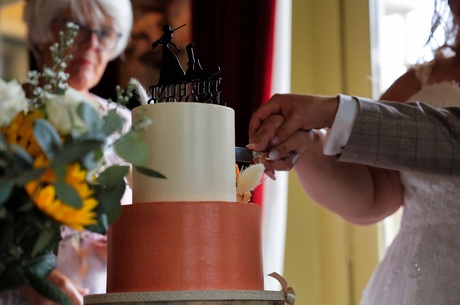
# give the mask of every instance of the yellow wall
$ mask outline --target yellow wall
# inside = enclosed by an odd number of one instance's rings
[[[297,296],[296,305],[353,305],[359,303],[361,292],[378,260],[377,226],[359,227],[348,224],[336,216],[315,204],[303,191],[293,171],[289,176],[288,209],[288,217],[284,274],[290,286],[294,288]],[[297,93],[336,95],[342,93],[372,97],[372,90],[370,66],[369,9],[367,0],[293,0],[292,82],[291,91]]]

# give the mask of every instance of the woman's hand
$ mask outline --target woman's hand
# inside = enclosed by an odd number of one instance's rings
[[[92,242],[91,243],[90,245],[92,249],[96,255],[98,257],[102,260],[107,260],[107,240],[106,236],[103,236],[103,237],[99,239]]]
[[[71,280],[62,273],[56,269],[55,269],[48,275],[48,279],[60,289],[63,293],[67,295],[74,305],[83,305],[83,296],[88,292],[85,290],[77,288]],[[43,296],[36,291],[30,286],[22,286],[21,290],[30,305],[60,305],[53,301]]]

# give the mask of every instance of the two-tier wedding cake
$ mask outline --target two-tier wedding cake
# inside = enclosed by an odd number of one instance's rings
[[[189,59],[189,68],[185,73],[167,46],[171,39],[172,30],[166,28],[165,35],[153,45],[163,43],[162,74],[158,85],[150,87],[145,104],[132,109],[133,124],[151,121],[141,134],[150,149],[150,160],[146,166],[162,173],[167,179],[155,179],[133,171],[133,204],[124,206],[120,217],[108,230],[108,266],[107,295],[85,297],[85,304],[122,304],[121,299],[131,304],[142,301],[149,305],[152,300],[161,302],[183,300],[216,301],[250,300],[269,302],[263,304],[281,304],[285,301],[283,292],[264,292],[261,240],[261,206],[238,201],[236,181],[239,174],[235,169],[235,127],[234,110],[220,103],[220,79],[210,78],[220,70],[205,71],[194,57],[192,43],[187,48]]]
[[[234,128],[234,114],[232,109],[221,105],[185,102],[175,102],[146,105],[135,108],[133,112],[134,120],[145,115],[154,122],[142,133],[152,152],[148,166],[164,174],[167,179],[155,179],[133,172],[133,205],[124,206],[121,217],[109,230],[108,244],[109,250],[107,292],[185,290],[260,290],[264,287],[262,270],[261,247],[261,210],[258,205],[236,202]]]
[[[147,118],[152,123],[141,133],[151,152],[149,163],[145,165],[166,175],[166,179],[154,179],[133,171],[133,205],[124,206],[120,219],[109,229],[108,244],[109,251],[107,292],[198,290],[264,290],[262,265],[261,242],[261,208],[256,205],[236,201],[235,144],[235,126],[234,111],[220,103],[219,79],[209,79],[211,73],[206,73],[193,58],[189,58],[189,66],[195,62],[194,68],[181,72],[174,57],[165,55],[159,84],[149,89],[150,103],[132,109],[133,125]],[[193,43],[187,47],[189,55],[193,55]],[[171,52],[164,44],[163,54]],[[167,44],[167,40],[164,35],[162,43]]]

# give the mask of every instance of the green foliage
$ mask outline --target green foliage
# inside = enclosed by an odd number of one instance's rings
[[[86,101],[67,96],[69,90],[67,84],[68,75],[64,73],[65,63],[70,57],[65,53],[70,41],[76,30],[72,25],[66,33],[61,33],[61,43],[50,47],[53,59],[52,65],[44,68],[41,72],[30,71],[28,82],[32,95],[28,101],[28,110],[38,110],[42,112],[44,119],[33,119],[33,135],[42,153],[39,160],[34,150],[10,140],[9,134],[4,131],[8,124],[0,126],[0,291],[15,289],[22,285],[30,285],[38,292],[60,304],[72,305],[69,300],[47,277],[56,265],[55,253],[61,239],[62,218],[56,217],[37,203],[34,193],[30,194],[29,185],[35,193],[47,187],[54,192],[46,193],[41,203],[45,205],[64,203],[66,209],[81,209],[87,201],[79,192],[79,187],[72,184],[69,172],[83,176],[79,178],[87,189],[86,196],[92,196],[97,205],[94,209],[97,223],[84,228],[102,234],[106,233],[107,227],[117,219],[121,212],[121,200],[126,188],[125,177],[131,168],[127,165],[111,165],[105,153],[114,151],[122,161],[133,164],[141,173],[158,178],[166,178],[161,174],[145,167],[149,154],[147,147],[135,129],[124,132],[125,121],[114,109],[105,115],[101,114]],[[131,93],[132,89],[117,91],[122,101],[128,100]],[[58,107],[59,112],[47,113],[48,107]],[[65,109],[59,109],[59,103],[69,102]],[[24,130],[24,134],[29,135],[32,130]],[[59,124],[68,126],[67,130]],[[8,104],[14,106],[15,101]],[[52,101],[59,101],[53,105]]]
[[[34,136],[41,148],[48,158],[52,159],[57,151],[62,147],[62,142],[59,134],[52,124],[48,121],[43,119],[39,119],[34,122]]]
[[[152,178],[157,178],[166,179],[167,177],[157,171],[145,167],[139,166],[135,166],[135,168],[138,172],[147,176],[154,177]]]
[[[136,166],[136,165],[140,166],[146,164],[149,157],[148,148],[145,142],[141,138],[137,131],[131,130],[122,138],[116,142],[114,146],[117,153],[120,156],[128,162],[129,162]]]
[[[56,197],[63,201],[67,205],[72,207],[78,209],[82,208],[82,200],[77,192],[72,186],[67,183],[63,181],[54,181],[53,185],[56,191]]]

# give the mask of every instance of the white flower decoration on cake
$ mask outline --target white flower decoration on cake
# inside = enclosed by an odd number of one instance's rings
[[[259,163],[257,164],[253,164],[248,167],[244,169],[240,172],[237,164],[236,167],[236,181],[237,201],[244,202],[249,202],[251,198],[251,192],[262,182],[262,178],[265,168],[263,164]]]

